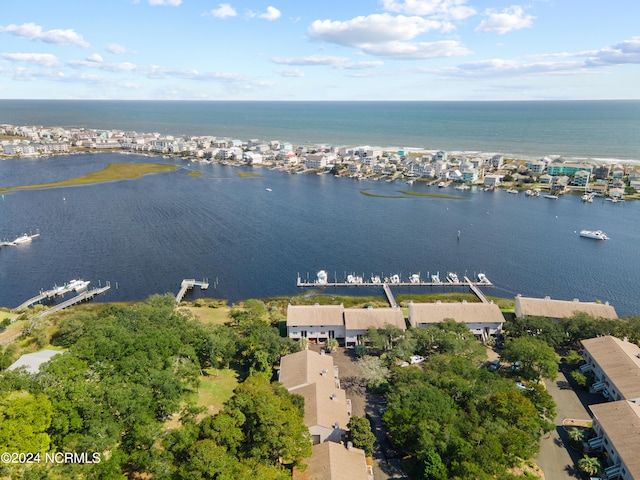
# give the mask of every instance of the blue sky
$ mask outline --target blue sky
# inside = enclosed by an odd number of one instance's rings
[[[42,0],[25,0],[12,2],[0,15],[0,98],[44,99],[311,100],[522,100],[561,99],[640,99],[640,2],[634,0],[531,0],[527,2],[492,0],[283,0],[254,1],[154,0],[68,0],[57,2]]]

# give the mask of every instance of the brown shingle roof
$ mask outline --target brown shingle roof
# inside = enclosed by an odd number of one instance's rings
[[[343,316],[344,307],[340,304],[339,306],[327,305],[301,306],[299,305],[289,305],[287,311],[287,327],[300,326],[331,326],[335,325],[340,326],[344,325]]]
[[[366,468],[366,462],[363,450],[355,448],[349,450],[343,445],[332,442],[325,442],[313,446],[312,456],[305,460],[308,466],[307,470],[302,472],[297,469],[293,470],[293,480],[365,480],[368,478]]]
[[[498,306],[490,303],[410,303],[409,308],[409,316],[412,325],[435,323],[441,322],[445,319],[450,318],[458,322],[471,323],[504,323],[504,318]]]
[[[350,308],[344,310],[345,326],[347,330],[365,330],[371,327],[376,328],[383,328],[388,324],[405,331],[406,327],[402,310],[398,308]]]
[[[333,384],[326,382],[317,382],[312,384],[290,390],[291,393],[303,396],[305,401],[304,408],[304,422],[307,427],[312,427],[317,425],[329,428],[336,426],[342,430],[346,430],[350,417],[348,413],[346,395],[345,391],[338,388]]]
[[[316,352],[309,350],[304,350],[299,352],[287,355],[282,357],[280,363],[280,376],[279,381],[288,389],[294,388],[319,381],[326,380],[335,384],[333,359],[328,355],[322,355]]]
[[[578,312],[582,312],[596,318],[616,319],[618,317],[613,306],[592,302],[586,302],[559,300],[555,300],[548,298],[532,298],[516,296],[516,311],[518,311],[518,303],[523,316],[539,316],[553,318],[566,318],[574,316]]]
[[[591,405],[590,408],[596,418],[617,452],[621,460],[625,465],[629,474],[636,479],[640,479],[640,427],[640,405],[622,399],[621,401],[611,402],[601,404]]]
[[[609,336],[604,336],[581,341],[584,347],[625,399],[631,399],[640,398],[640,358],[636,355],[640,355],[640,347],[632,343],[623,341],[615,337]]]

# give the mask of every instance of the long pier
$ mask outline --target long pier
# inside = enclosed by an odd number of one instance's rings
[[[490,303],[485,296],[477,287],[474,283],[465,276],[464,279],[471,290],[481,301],[483,303]]]
[[[108,283],[105,287],[97,288],[84,292],[72,298],[50,308],[40,313],[37,318],[59,311],[68,307],[74,305],[83,301],[89,300],[96,296],[105,292],[110,289],[110,285]]]
[[[40,292],[40,294],[33,297],[27,300],[10,311],[17,312],[21,310],[29,307],[46,299],[51,299],[65,294],[74,290],[74,286],[70,284],[65,285],[60,287],[55,287],[52,289]]]
[[[180,303],[186,294],[187,291],[194,288],[194,286],[199,286],[201,290],[205,290],[209,287],[209,283],[205,281],[197,281],[194,279],[184,279],[181,283],[181,287],[175,299],[176,303]]]

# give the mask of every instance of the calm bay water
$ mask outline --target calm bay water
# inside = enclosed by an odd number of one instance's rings
[[[429,186],[381,182],[361,182],[324,175],[290,175],[262,168],[262,177],[240,178],[236,167],[182,162],[178,171],[145,176],[140,179],[83,186],[13,192],[0,199],[0,238],[9,238],[39,229],[41,236],[28,245],[0,249],[0,305],[14,307],[43,289],[76,278],[117,285],[101,301],[140,300],[153,293],[177,292],[182,278],[218,280],[217,289],[211,288],[205,295],[229,300],[300,293],[295,284],[298,272],[305,278],[323,268],[341,281],[347,273],[370,274],[419,273],[424,277],[435,272],[455,271],[460,275],[484,272],[496,286],[485,290],[487,294],[508,297],[523,295],[611,302],[619,314],[640,313],[638,294],[640,211],[639,202],[582,204],[579,197],[567,196],[555,201],[496,192],[447,190],[467,200],[453,200],[423,197],[385,198],[362,195],[361,190],[392,196],[405,189],[429,192]],[[177,163],[181,161],[105,153],[0,162],[0,185],[6,186],[71,178],[121,161]],[[576,232],[584,228],[604,230],[612,239],[604,243],[580,238]],[[190,170],[204,173],[199,177],[188,177]]]
[[[296,143],[325,143],[333,145],[367,144],[381,146],[416,147],[436,150],[497,152],[524,157],[552,155],[640,160],[640,100],[613,101],[475,102],[195,102],[173,101],[118,101],[0,100],[0,122],[17,125],[78,126],[103,129],[118,129],[179,135],[210,135],[243,139],[281,140]]]

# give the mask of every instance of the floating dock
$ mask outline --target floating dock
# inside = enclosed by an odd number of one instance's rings
[[[205,290],[209,287],[209,283],[206,281],[197,281],[194,279],[184,279],[181,283],[181,287],[175,299],[176,303],[180,303],[186,294],[187,291],[194,288],[194,286],[199,286],[201,290]]]
[[[75,290],[76,286],[73,281],[69,283],[59,287],[55,285],[52,289],[45,291],[41,290],[39,294],[27,300],[21,304],[17,307],[11,310],[13,312],[17,312],[21,310],[29,307],[44,300],[49,300],[58,296],[62,296],[67,293]]]

